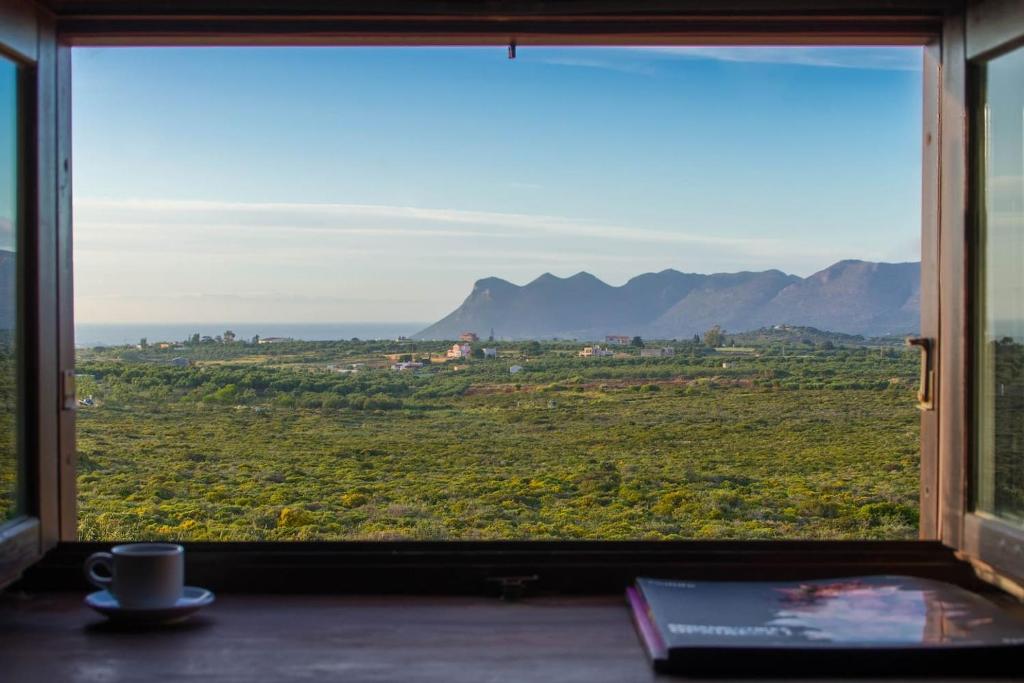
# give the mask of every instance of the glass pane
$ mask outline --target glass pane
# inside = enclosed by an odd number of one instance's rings
[[[979,271],[979,309],[977,438],[978,444],[975,498],[976,511],[992,514],[1016,524],[1024,524],[1024,268],[1024,81],[1024,48],[989,61],[982,70],[981,116],[980,205],[981,261]]]
[[[17,428],[17,379],[16,334],[17,304],[16,277],[17,273],[16,238],[22,208],[20,198],[21,189],[20,136],[18,77],[18,66],[11,61],[0,58],[0,523],[17,515],[21,507]]]

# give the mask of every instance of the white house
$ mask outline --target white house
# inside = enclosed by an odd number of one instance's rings
[[[497,358],[497,348],[483,348],[482,350],[485,358]]]
[[[517,374],[522,371],[524,370],[523,366],[519,365],[514,365],[509,368],[510,375],[511,374]]]
[[[423,367],[423,363],[419,362],[411,361],[402,362],[396,363],[391,366],[391,369],[395,371],[402,371],[415,370]]]
[[[605,339],[607,344],[610,345],[627,346],[631,344],[631,339],[629,336],[619,335],[607,335]]]
[[[291,338],[281,337],[261,337],[257,343],[261,345],[266,344],[271,344],[295,341]]]
[[[471,346],[467,343],[456,343],[446,353],[447,358],[451,359],[468,358],[471,354]]]
[[[590,347],[585,347],[577,354],[581,357],[601,357],[614,355],[614,352],[608,349],[605,349],[597,345]]]

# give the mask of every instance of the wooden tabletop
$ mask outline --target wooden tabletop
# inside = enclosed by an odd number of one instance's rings
[[[491,681],[649,681],[653,677],[631,624],[623,598],[530,599],[511,604],[494,598],[395,596],[222,595],[202,613],[177,626],[146,631],[117,629],[82,604],[81,593],[0,597],[0,679],[28,683],[36,681],[234,681],[252,683],[267,681]]]
[[[478,597],[279,595],[220,595],[214,605],[185,623],[153,630],[117,629],[83,605],[80,593],[0,594],[0,680],[13,682],[216,681],[247,683],[291,681],[438,681],[443,683],[498,681],[630,682],[656,680],[635,635],[624,600],[618,596],[597,597],[529,598],[513,603]]]

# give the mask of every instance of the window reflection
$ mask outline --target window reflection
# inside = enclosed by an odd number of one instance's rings
[[[980,174],[982,178],[980,204],[981,263],[979,284],[981,293],[978,350],[978,452],[976,478],[976,509],[1018,524],[1024,524],[1024,268],[1024,87],[1024,48],[987,62],[982,73]]]
[[[20,155],[20,141],[18,66],[11,61],[0,58],[0,521],[16,517],[20,508],[20,498],[17,427],[17,379],[16,332],[17,308],[16,277],[17,273],[16,239],[21,211]]]

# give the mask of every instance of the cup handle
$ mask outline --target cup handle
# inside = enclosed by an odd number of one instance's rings
[[[86,561],[84,567],[86,577],[93,585],[104,589],[109,588],[112,582],[112,564],[113,558],[110,553],[102,552],[98,552],[91,555]],[[96,574],[95,569],[98,565],[105,567],[109,576],[103,576]]]

